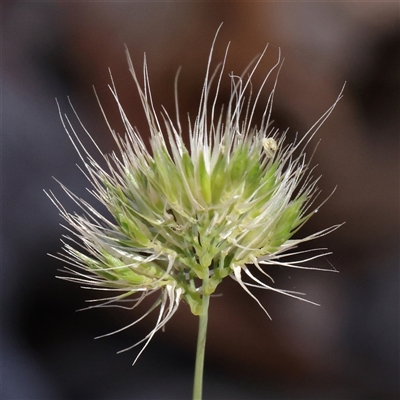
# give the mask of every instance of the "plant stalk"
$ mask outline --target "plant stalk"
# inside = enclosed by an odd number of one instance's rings
[[[193,400],[202,400],[203,377],[204,363],[204,359],[206,339],[208,318],[208,312],[210,296],[208,295],[203,295],[202,302],[202,312],[199,318],[199,325],[198,334],[196,355],[195,370],[194,378],[193,395]]]

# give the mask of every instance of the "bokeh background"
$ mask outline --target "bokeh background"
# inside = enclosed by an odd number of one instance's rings
[[[323,192],[321,201],[336,188],[335,193],[303,230],[303,235],[346,221],[340,229],[312,244],[316,247],[328,247],[334,254],[313,263],[317,267],[338,269],[339,273],[286,270],[278,267],[269,269],[279,287],[307,292],[307,298],[321,304],[320,308],[273,293],[257,293],[273,318],[271,322],[260,308],[230,279],[220,286],[220,296],[212,299],[206,360],[204,398],[212,399],[399,399],[399,37],[399,4],[395,2],[77,2],[6,2],[1,4],[2,56],[2,260],[1,399],[56,400],[189,399],[191,390],[197,322],[184,304],[163,332],[158,333],[135,367],[131,367],[136,351],[114,354],[145,336],[155,319],[115,336],[93,341],[95,336],[115,330],[135,319],[136,313],[100,310],[77,312],[93,294],[54,277],[64,265],[46,255],[60,251],[61,217],[42,191],[52,189],[71,211],[77,208],[70,203],[52,176],[81,196],[95,203],[86,190],[87,183],[75,164],[80,162],[62,127],[55,101],[76,122],[67,100],[68,95],[84,124],[106,152],[114,148],[92,89],[93,84],[114,128],[124,133],[109,88],[109,67],[128,116],[147,135],[146,127],[124,53],[126,44],[139,71],[146,51],[155,105],[163,105],[173,114],[173,82],[178,67],[182,66],[179,86],[180,104],[183,122],[187,112],[195,116],[211,43],[220,22],[224,23],[216,42],[214,64],[221,60],[228,41],[232,41],[220,101],[226,102],[229,92],[228,71],[240,74],[250,61],[270,43],[265,57],[254,78],[255,88],[276,61],[280,47],[285,61],[278,82],[273,115],[275,127],[289,130],[288,139],[305,133],[336,99],[346,81],[345,95],[310,147],[319,144],[313,159]],[[267,100],[268,84],[261,101]],[[74,122],[81,137],[84,131]]]

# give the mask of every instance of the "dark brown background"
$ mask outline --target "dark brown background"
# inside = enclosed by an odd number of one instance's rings
[[[92,294],[54,278],[62,264],[45,255],[59,251],[62,231],[58,214],[41,190],[51,188],[62,199],[66,198],[51,177],[56,177],[78,194],[90,200],[84,179],[74,164],[79,161],[61,126],[54,98],[58,98],[63,111],[73,117],[66,99],[69,95],[83,122],[105,151],[113,149],[92,90],[94,84],[113,126],[122,133],[115,105],[108,89],[110,68],[127,114],[145,135],[146,128],[124,54],[124,43],[128,46],[135,66],[139,71],[146,51],[155,104],[163,105],[173,114],[173,82],[178,66],[182,66],[179,87],[182,122],[187,112],[195,116],[212,39],[220,23],[224,22],[215,47],[215,63],[221,60],[228,41],[232,41],[220,100],[225,102],[229,94],[228,71],[239,73],[269,42],[269,49],[253,81],[256,88],[275,61],[280,47],[285,61],[279,78],[273,113],[276,127],[289,128],[289,139],[297,132],[304,134],[335,100],[346,80],[345,96],[315,138],[321,141],[314,157],[322,191],[321,201],[337,187],[336,192],[302,231],[302,236],[337,223],[346,222],[338,231],[311,244],[332,249],[333,255],[314,264],[325,268],[333,264],[340,274],[270,268],[269,272],[276,279],[277,287],[306,292],[308,299],[322,304],[319,308],[269,292],[257,294],[273,318],[270,322],[259,307],[229,278],[219,289],[223,296],[212,299],[206,360],[205,399],[393,399],[399,397],[399,153],[399,7],[397,3],[363,2],[322,3],[284,2],[9,2],[2,5],[3,56],[2,61],[2,163],[3,167],[2,206],[2,399],[190,399],[197,322],[184,304],[163,333],[158,333],[135,367],[131,367],[135,351],[116,356],[115,352],[139,340],[152,327],[152,319],[122,334],[94,342],[93,337],[120,327],[134,319],[136,314],[100,310],[75,313]],[[268,86],[262,100],[267,101]],[[70,210],[75,206],[65,201]]]

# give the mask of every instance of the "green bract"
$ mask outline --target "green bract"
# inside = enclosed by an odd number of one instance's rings
[[[119,108],[126,131],[124,136],[119,136],[110,129],[120,154],[103,155],[108,167],[104,169],[82,146],[66,116],[64,125],[83,161],[96,198],[109,209],[110,217],[106,218],[84,201],[75,196],[63,186],[66,191],[86,212],[84,216],[68,213],[51,194],[52,199],[81,242],[83,250],[79,251],[74,248],[76,241],[65,245],[65,254],[62,258],[74,267],[68,271],[74,275],[63,278],[88,286],[115,291],[102,305],[129,299],[131,295],[139,294],[139,301],[149,294],[159,290],[160,296],[149,312],[160,304],[159,318],[155,327],[144,340],[148,342],[175,312],[181,300],[186,301],[194,315],[201,314],[203,295],[212,295],[224,278],[231,276],[252,296],[248,286],[273,290],[296,297],[293,293],[274,288],[255,278],[247,265],[252,264],[269,278],[261,265],[275,264],[300,267],[281,260],[283,253],[302,242],[330,232],[334,227],[301,239],[292,239],[293,234],[308,220],[315,210],[309,208],[316,191],[315,181],[309,176],[309,169],[304,152],[307,143],[333,109],[336,103],[327,111],[305,136],[296,143],[284,144],[285,136],[270,128],[270,117],[275,84],[258,127],[253,124],[253,115],[264,84],[272,71],[268,75],[254,98],[249,100],[251,89],[250,80],[264,53],[246,76],[231,76],[231,97],[221,114],[216,114],[216,102],[226,60],[213,76],[216,82],[213,96],[210,95],[212,79],[209,75],[211,55],[209,61],[198,113],[194,122],[187,131],[182,129],[179,120],[174,123],[165,111],[160,116],[156,114],[152,101],[146,61],[143,68],[144,83],[140,84],[128,54],[129,65],[139,93],[150,130],[150,150],[146,146],[139,133],[127,119],[120,103],[114,85],[111,89]],[[248,283],[242,279],[243,271],[253,283]],[[188,139],[189,146],[185,145],[184,137]],[[281,65],[279,60],[273,69]]]

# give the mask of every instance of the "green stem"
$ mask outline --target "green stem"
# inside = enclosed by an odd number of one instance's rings
[[[193,400],[201,400],[202,398],[203,377],[204,361],[206,339],[208,316],[208,311],[210,296],[208,295],[203,295],[202,300],[202,312],[199,317],[199,327],[198,334],[196,355],[195,370],[193,392]],[[204,281],[203,286],[204,288]]]

